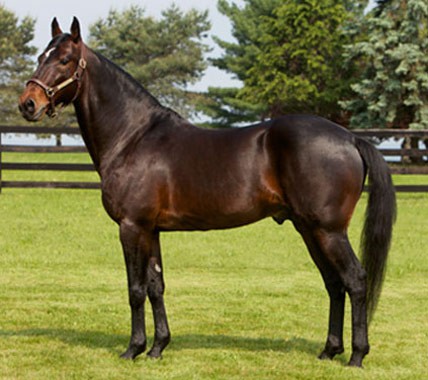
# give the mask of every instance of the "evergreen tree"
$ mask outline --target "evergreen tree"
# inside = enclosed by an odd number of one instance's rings
[[[271,15],[276,7],[280,5],[282,0],[245,0],[246,5],[242,8],[233,3],[229,4],[227,0],[218,0],[218,10],[230,19],[232,26],[232,35],[237,42],[224,41],[214,36],[214,40],[224,51],[223,57],[211,59],[213,65],[231,74],[234,78],[244,82],[249,78],[248,74],[253,65],[261,47],[258,34],[259,21],[264,17]],[[207,124],[216,127],[228,127],[261,120],[266,116],[267,108],[266,106],[247,99],[241,96],[239,88],[226,88],[210,87],[203,102],[199,103],[198,109],[212,118],[212,122]]]
[[[187,117],[192,114],[197,95],[186,90],[187,85],[194,83],[201,77],[207,65],[203,55],[210,49],[202,42],[210,28],[208,13],[194,10],[184,13],[174,5],[163,12],[160,20],[145,16],[144,9],[138,6],[133,6],[121,13],[112,9],[105,20],[101,19],[90,27],[90,37],[89,42],[92,47],[122,67],[132,75],[146,88],[162,102]]]
[[[335,78],[341,70],[340,61],[335,60],[336,55],[342,48],[341,34],[339,28],[345,17],[345,10],[342,4],[334,0],[307,0],[303,1],[287,0],[280,3],[271,16],[265,16],[259,23],[260,34],[258,38],[261,46],[256,56],[252,67],[248,72],[248,78],[244,80],[244,87],[241,92],[241,96],[260,104],[266,104],[268,116],[276,116],[284,113],[297,112],[310,112],[324,115],[330,118],[334,118],[335,102],[342,86]]]
[[[204,123],[206,127],[217,128],[222,128],[234,126],[247,125],[261,119],[264,112],[264,108],[257,104],[246,101],[239,96],[239,88],[210,87],[205,95],[200,98],[197,104],[197,109],[210,118],[210,121]]]
[[[368,39],[350,46],[348,50],[348,58],[354,61],[363,58],[366,66],[362,76],[358,82],[352,86],[356,94],[350,99],[342,102],[343,107],[352,113],[351,126],[358,128],[409,128],[413,129],[428,128],[428,4],[426,0],[382,0],[367,21]]]
[[[345,66],[342,58],[343,46],[358,38],[360,31],[355,27],[363,17],[368,0],[351,1],[317,0],[245,0],[243,8],[224,0],[220,0],[218,4],[220,12],[227,16],[232,22],[232,34],[237,42],[229,42],[216,39],[217,44],[225,51],[223,56],[212,61],[215,66],[230,73],[244,83],[242,89],[224,89],[210,88],[208,93],[212,101],[204,104],[204,111],[212,116],[215,122],[232,124],[241,117],[241,121],[258,120],[284,113],[295,112],[307,112],[320,114],[345,124],[347,115],[340,109],[337,103],[349,90],[350,83],[357,67],[352,62]]]
[[[34,68],[34,64],[32,58],[36,52],[36,48],[30,45],[34,35],[34,30],[35,20],[31,18],[27,17],[19,21],[18,17],[13,13],[0,4],[0,108],[2,117],[1,124],[21,123],[22,119],[19,113],[17,105],[17,100],[22,90],[23,86]]]

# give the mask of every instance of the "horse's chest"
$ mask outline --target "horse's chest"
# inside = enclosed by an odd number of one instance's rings
[[[159,187],[155,180],[147,176],[136,176],[135,171],[129,170],[122,170],[119,172],[112,172],[107,176],[102,179],[102,198],[104,207],[112,219],[119,222],[125,218],[137,219],[148,218],[152,218],[159,206]]]

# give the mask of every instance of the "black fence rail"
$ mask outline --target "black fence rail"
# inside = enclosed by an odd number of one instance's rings
[[[4,181],[2,175],[4,171],[34,171],[93,172],[95,169],[92,163],[85,164],[79,163],[32,163],[10,162],[3,162],[2,152],[13,153],[74,153],[89,154],[85,146],[54,146],[32,145],[9,145],[3,144],[3,135],[8,134],[12,134],[16,135],[20,134],[43,135],[74,135],[80,136],[80,132],[79,128],[71,127],[48,127],[26,126],[0,126],[0,193],[3,188],[52,188],[75,189],[100,189],[100,182],[78,181]]]
[[[54,136],[61,135],[80,135],[80,130],[75,127],[49,127],[27,126],[0,126],[0,193],[3,188],[55,188],[78,189],[100,189],[100,182],[76,181],[4,181],[2,175],[4,171],[60,171],[91,172],[95,170],[93,164],[69,163],[41,163],[3,162],[2,153],[75,153],[88,154],[87,149],[83,146],[8,145],[3,143],[2,136],[8,134],[19,135],[17,134],[48,135]],[[389,162],[393,174],[428,174],[428,149],[422,149],[418,147],[409,149],[379,149],[386,158],[393,156],[412,158],[419,158],[422,163],[418,165],[405,165],[399,162]],[[400,138],[417,138],[423,140],[428,140],[428,130],[411,131],[407,130],[359,130],[353,132],[357,135],[371,139]],[[428,192],[428,184],[424,185],[397,185],[395,190],[406,192]]]
[[[428,141],[428,130],[392,130],[394,129],[378,130],[374,129],[372,130],[354,130],[353,133],[359,136],[374,140],[378,140],[391,138],[400,139],[415,139],[418,141],[425,141],[425,149],[419,147],[395,149],[379,149],[387,161],[391,157],[400,157],[400,162],[393,162],[389,161],[390,166],[393,174],[428,174],[428,151],[427,147]],[[406,164],[405,161],[418,161],[420,164]]]

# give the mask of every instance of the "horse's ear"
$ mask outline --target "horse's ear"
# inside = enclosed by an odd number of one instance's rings
[[[77,42],[81,40],[80,25],[78,20],[75,16],[73,19],[73,21],[71,27],[71,35],[74,42]]]
[[[58,35],[63,33],[56,18],[56,17],[52,20],[51,27],[52,38],[56,37]]]

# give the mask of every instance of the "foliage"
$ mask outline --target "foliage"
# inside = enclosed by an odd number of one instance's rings
[[[186,86],[196,82],[201,76],[207,65],[204,59],[204,55],[209,49],[203,41],[210,26],[207,12],[201,12],[193,9],[185,14],[174,5],[162,12],[162,16],[159,20],[146,16],[143,8],[135,5],[122,12],[111,10],[107,18],[99,20],[90,27],[90,37],[89,42],[91,46],[127,71],[164,103],[188,117],[193,111],[194,101],[195,96],[186,90]]]
[[[228,231],[164,233],[162,243],[166,281],[166,303],[172,335],[171,345],[165,350],[163,359],[155,361],[142,357],[132,362],[120,360],[118,356],[128,343],[130,318],[126,285],[126,274],[116,226],[103,211],[99,191],[16,189],[5,189],[0,196],[0,214],[6,216],[0,220],[0,305],[0,378],[30,380],[49,379],[223,379],[238,380],[245,379],[347,379],[381,380],[398,379],[422,380],[426,378],[428,341],[426,325],[428,262],[426,258],[426,222],[428,214],[428,194],[398,194],[399,213],[384,290],[370,332],[371,351],[362,370],[345,367],[350,351],[350,310],[347,302],[345,332],[346,353],[332,361],[318,361],[315,356],[322,350],[327,330],[328,299],[322,280],[301,239],[289,222],[280,227],[270,220]],[[358,241],[365,205],[364,198],[358,207],[350,229],[351,240]],[[153,337],[153,323],[148,312],[147,325],[149,336]],[[401,179],[414,180],[410,175]]]
[[[236,92],[241,106],[249,105],[245,112],[228,101],[228,93],[221,99],[217,119],[221,123],[227,116],[232,122],[240,115],[250,116],[255,120],[290,112],[305,112],[316,113],[341,122],[344,117],[336,102],[349,90],[349,83],[354,75],[355,67],[351,64],[345,66],[341,57],[344,44],[356,39],[360,32],[354,25],[362,17],[367,1],[345,1],[339,2],[331,0],[316,1],[312,0],[245,0],[245,6],[241,8],[234,3],[229,3],[225,0],[219,0],[219,10],[231,20],[233,36],[237,42],[228,42],[215,38],[216,42],[225,52],[222,57],[212,60],[214,65],[230,73],[243,82],[243,88]],[[209,95],[217,101],[218,90],[210,88]]]
[[[257,28],[261,18],[270,15],[282,0],[251,0],[242,10],[235,3],[230,4],[225,0],[218,0],[218,10],[230,19],[232,26],[232,34],[236,42],[224,41],[214,35],[213,40],[226,52],[222,57],[209,60],[213,65],[231,74],[242,82],[249,78],[248,72],[253,65],[259,50],[258,32]],[[262,119],[266,111],[266,106],[241,98],[239,88],[224,88],[210,87],[207,94],[207,100],[199,105],[199,109],[212,118],[211,126],[226,127],[239,125],[244,122],[253,122]]]
[[[337,31],[344,19],[344,7],[335,0],[310,0],[302,2],[293,0],[287,0],[275,9],[272,15],[264,17],[259,26],[260,33],[259,39],[261,46],[252,68],[248,72],[248,77],[244,82],[245,86],[241,92],[242,96],[257,103],[265,103],[268,108],[269,117],[291,112],[311,111],[320,114],[322,109],[338,96],[333,93],[338,89],[337,82],[332,83],[332,79],[339,69],[335,64],[334,55],[341,50],[341,36]]]
[[[239,88],[210,87],[207,94],[199,102],[197,106],[198,109],[211,118],[206,124],[207,127],[221,128],[241,125],[250,123],[259,120],[260,116],[263,112],[263,107],[257,104],[246,101],[239,96]]]
[[[359,128],[384,127],[420,129],[428,127],[428,3],[424,0],[392,0],[379,2],[379,7],[367,20],[367,27],[369,31],[367,40],[349,46],[347,53],[348,59],[353,61],[365,59],[366,66],[359,81],[351,87],[356,92],[351,99],[342,102],[343,107],[352,113],[351,126]]]
[[[0,3],[0,109],[2,116],[2,123],[14,123],[21,120],[17,106],[17,99],[22,91],[23,85],[30,75],[34,67],[32,57],[36,52],[36,48],[30,45],[34,35],[34,30],[35,20],[27,16],[21,20],[12,12],[7,9]]]

